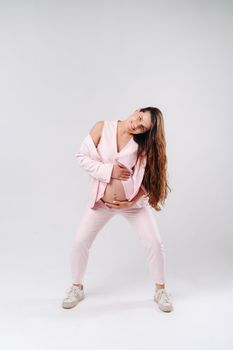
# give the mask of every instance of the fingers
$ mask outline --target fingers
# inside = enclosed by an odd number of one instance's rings
[[[111,202],[105,202],[105,205],[110,208],[114,208],[119,209],[124,208],[128,208],[129,204],[129,201],[127,200],[121,201],[117,200],[113,200],[113,202],[109,203]]]
[[[124,175],[129,175],[132,174],[128,171],[122,171],[121,174]]]
[[[122,164],[117,165],[121,168],[122,172],[125,172],[130,174],[130,172],[126,166]],[[122,169],[123,169],[123,170],[122,171]]]
[[[119,166],[121,171],[120,170],[120,175],[121,179],[125,179],[129,177],[131,174],[131,173],[128,169],[124,164],[119,163],[118,166]]]
[[[128,180],[129,176],[120,176],[122,175],[115,177],[112,176],[111,178],[121,180]]]
[[[129,171],[122,171],[121,174],[121,176],[125,176],[129,177],[131,174]]]
[[[123,204],[130,202],[127,200],[113,200],[113,203],[120,205],[125,205]]]
[[[105,202],[105,205],[110,208],[120,208],[120,206],[121,202],[115,199],[115,201],[114,199],[111,203],[109,202]]]
[[[115,204],[111,203],[112,204],[108,203],[108,204],[105,203],[106,206],[110,208],[119,208],[119,204]]]
[[[120,178],[120,180],[128,180],[129,176],[125,176],[121,175]]]
[[[126,168],[127,170],[127,167],[123,164],[118,161],[118,166],[122,168]]]

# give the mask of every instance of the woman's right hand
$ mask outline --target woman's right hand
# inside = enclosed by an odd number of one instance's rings
[[[112,173],[111,178],[122,180],[127,180],[131,174],[132,173],[128,170],[127,166],[126,168],[123,164],[114,164]]]

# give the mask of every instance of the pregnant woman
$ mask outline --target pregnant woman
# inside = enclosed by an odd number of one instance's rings
[[[82,143],[77,156],[81,166],[89,175],[90,183],[89,200],[75,235],[72,247],[71,256],[72,285],[66,290],[67,294],[62,303],[63,308],[71,308],[77,305],[84,297],[84,291],[83,280],[87,265],[89,250],[97,234],[103,227],[116,213],[125,217],[140,237],[146,252],[150,274],[155,285],[154,300],[162,311],[169,312],[173,310],[171,295],[165,288],[165,257],[164,246],[155,217],[152,212],[152,208],[157,211],[161,210],[159,204],[164,204],[169,189],[166,172],[167,168],[166,146],[163,115],[157,107],[145,107],[137,110],[125,120],[106,120],[97,122],[92,128]]]

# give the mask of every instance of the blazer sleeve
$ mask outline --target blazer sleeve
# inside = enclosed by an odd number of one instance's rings
[[[111,179],[111,176],[113,168],[114,163],[105,163],[101,162],[100,158],[97,151],[96,147],[90,135],[91,134],[88,134],[83,141],[79,150],[75,155],[77,157],[80,164],[83,169],[91,176],[100,181],[107,183],[109,183]]]

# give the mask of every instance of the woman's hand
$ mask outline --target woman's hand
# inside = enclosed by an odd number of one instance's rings
[[[128,170],[129,169],[122,164],[120,162],[118,166],[118,164],[114,164],[112,173],[111,177],[115,179],[124,180],[128,180],[128,179],[131,174],[132,173]]]
[[[111,203],[109,202],[105,202],[105,205],[110,208],[124,209],[131,208],[134,204],[135,202],[131,200],[132,201],[124,200],[126,201],[113,200],[113,202]]]

